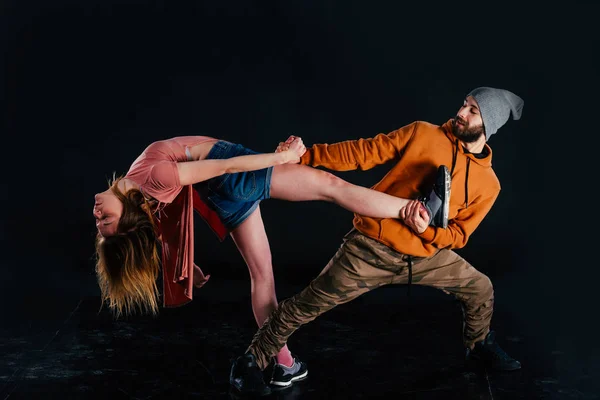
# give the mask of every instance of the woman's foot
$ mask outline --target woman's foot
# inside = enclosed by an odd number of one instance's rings
[[[273,369],[273,374],[270,383],[272,385],[283,387],[286,387],[292,384],[293,382],[305,379],[308,373],[306,364],[294,357],[294,361],[291,367],[276,363]]]
[[[430,225],[446,229],[448,224],[449,206],[451,183],[451,177],[450,172],[445,165],[441,165],[438,169],[435,181],[432,189],[429,194],[421,199],[430,216]]]

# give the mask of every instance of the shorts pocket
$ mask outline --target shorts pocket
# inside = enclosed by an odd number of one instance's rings
[[[232,201],[241,202],[253,201],[257,191],[257,182],[256,173],[253,171],[231,174],[230,174],[221,181],[216,188],[219,194],[223,197]]]
[[[251,201],[254,197],[256,193],[257,189],[256,174],[254,171],[244,172],[243,182],[239,182],[242,184],[238,184],[237,187],[232,190],[232,198],[242,201]]]
[[[209,188],[208,190],[208,194],[206,197],[210,207],[218,214],[222,221],[226,219],[232,215],[232,212],[226,210],[223,205],[221,196]]]

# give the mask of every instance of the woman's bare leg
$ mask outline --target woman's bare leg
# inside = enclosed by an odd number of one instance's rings
[[[245,261],[249,270],[251,281],[251,299],[253,312],[259,327],[263,325],[264,321],[277,306],[278,302],[276,297],[271,254],[270,248],[260,211],[260,206],[241,224],[235,230],[231,232],[231,236]],[[293,359],[288,348],[284,346],[277,355],[277,362],[290,367],[293,363]]]
[[[393,196],[364,187],[352,184],[328,172],[304,165],[292,164],[274,166],[271,181],[271,197],[291,201],[304,201],[321,200],[335,203],[348,210],[363,215],[376,218],[400,218],[399,213],[401,208],[408,204],[410,200]]]

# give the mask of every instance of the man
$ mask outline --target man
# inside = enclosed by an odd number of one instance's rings
[[[494,298],[492,285],[489,279],[451,249],[463,248],[472,234],[490,210],[500,192],[500,184],[491,166],[492,152],[486,142],[509,118],[520,119],[524,101],[510,91],[488,87],[479,87],[470,92],[455,117],[440,126],[420,121],[414,122],[388,134],[379,134],[373,138],[315,145],[301,158],[303,164],[340,171],[359,169],[365,170],[390,161],[396,162],[388,174],[372,188],[395,196],[415,199],[433,183],[441,198],[449,195],[448,226],[429,225],[430,215],[416,199],[400,211],[401,219],[375,219],[356,214],[353,221],[354,229],[345,236],[343,244],[318,277],[304,290],[281,303],[255,335],[246,353],[235,360],[231,368],[230,384],[241,393],[266,394],[271,390],[263,381],[261,372],[296,329],[337,305],[353,300],[360,295],[385,284],[413,283],[434,287],[453,295],[460,301],[463,309],[463,339],[466,350],[466,362],[479,363],[496,370],[513,370],[521,368],[520,363],[507,355],[495,341],[495,333],[490,330]],[[290,383],[306,376],[306,365],[299,363],[299,368],[284,370]],[[438,170],[449,166],[452,190],[444,189],[445,182],[435,182],[441,175]]]

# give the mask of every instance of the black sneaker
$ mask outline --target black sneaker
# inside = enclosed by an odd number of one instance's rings
[[[495,332],[490,331],[483,341],[477,342],[472,351],[467,347],[466,358],[467,364],[474,366],[479,365],[499,371],[509,371],[521,369],[521,363],[507,355],[500,347],[495,340]]]
[[[256,362],[256,358],[252,353],[247,353],[242,356],[238,357],[232,364],[230,375],[230,385],[240,393],[257,396],[264,396],[272,393],[269,387],[264,381],[262,373]]]
[[[448,224],[449,206],[451,185],[451,177],[450,172],[445,165],[441,165],[438,169],[434,185],[430,193],[421,199],[430,216],[430,225],[446,229]]]
[[[283,387],[286,387],[292,384],[293,382],[305,379],[308,373],[307,369],[307,365],[303,362],[294,357],[294,364],[290,367],[275,363],[273,370],[273,374],[270,383],[272,385]]]

